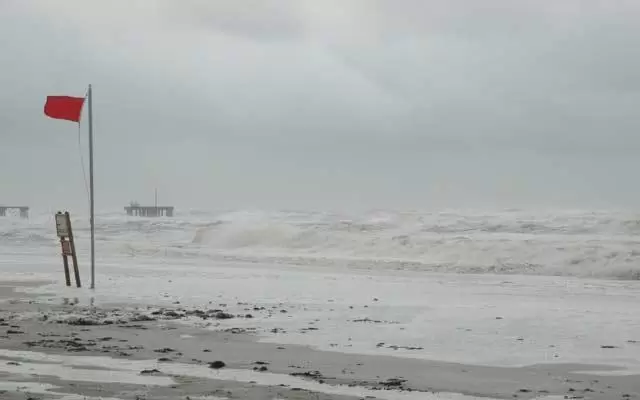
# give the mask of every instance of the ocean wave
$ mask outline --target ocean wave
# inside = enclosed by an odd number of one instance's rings
[[[116,256],[177,258],[188,259],[206,258],[217,260],[366,269],[377,269],[466,273],[518,274],[596,277],[619,279],[640,279],[640,218],[636,215],[618,212],[572,211],[554,212],[527,212],[520,210],[492,213],[449,211],[437,213],[378,210],[358,215],[295,211],[279,212],[239,211],[215,214],[202,212],[177,213],[176,218],[135,218],[112,214],[101,214],[97,220],[96,235],[101,251]],[[51,218],[27,222],[0,220],[0,246],[57,244]],[[79,217],[74,223],[78,243],[87,243],[88,222]]]

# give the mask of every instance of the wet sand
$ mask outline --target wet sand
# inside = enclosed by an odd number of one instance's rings
[[[433,392],[457,393],[473,397],[508,399],[556,398],[579,399],[640,399],[640,376],[601,376],[584,372],[612,370],[604,366],[564,365],[542,365],[519,368],[481,367],[435,361],[317,351],[306,347],[258,342],[255,335],[241,328],[233,328],[233,321],[252,317],[248,315],[232,315],[220,307],[207,309],[142,307],[127,305],[95,307],[56,299],[53,303],[47,296],[35,297],[15,292],[15,287],[38,284],[26,282],[0,282],[0,383],[0,399],[60,398],[63,393],[94,397],[166,399],[207,397],[237,399],[311,399],[404,398],[408,399],[455,398],[451,396],[433,397]],[[186,319],[211,323],[220,320],[232,322],[227,331],[214,331],[182,323]]]

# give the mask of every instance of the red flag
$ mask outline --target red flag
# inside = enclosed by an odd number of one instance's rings
[[[76,122],[80,122],[81,113],[85,98],[65,96],[48,96],[44,108],[44,114],[51,118],[66,120]]]

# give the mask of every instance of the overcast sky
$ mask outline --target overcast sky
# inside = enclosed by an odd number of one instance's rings
[[[0,0],[0,203],[22,203],[38,207],[83,207],[86,203],[76,124],[44,118],[42,108],[47,94],[83,95],[89,82],[94,86],[97,209],[120,207],[132,200],[153,203],[153,187],[159,188],[160,201],[182,208],[276,208],[317,209],[392,208],[639,207],[640,199],[640,0],[627,0]],[[82,122],[82,151],[87,152],[87,124]]]

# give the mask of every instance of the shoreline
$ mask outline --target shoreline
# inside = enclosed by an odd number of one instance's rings
[[[0,283],[0,300],[4,300],[0,318],[5,319],[0,327],[2,368],[0,374],[6,380],[22,379],[19,374],[11,373],[11,362],[21,362],[10,356],[16,352],[43,353],[55,357],[109,357],[113,360],[148,363],[153,374],[163,375],[162,368],[196,368],[211,373],[208,362],[223,361],[227,371],[244,371],[255,375],[245,383],[234,380],[221,380],[212,385],[231,392],[230,398],[250,389],[261,396],[300,399],[308,398],[349,399],[353,395],[334,393],[341,388],[355,388],[363,393],[375,392],[380,396],[420,394],[426,399],[429,393],[442,392],[489,398],[513,398],[530,399],[548,396],[579,396],[596,399],[629,399],[640,396],[640,385],[633,376],[604,376],[596,374],[577,373],[572,371],[612,371],[611,367],[574,364],[537,365],[519,368],[486,367],[416,359],[319,351],[303,346],[259,342],[257,336],[240,327],[221,331],[214,331],[179,323],[182,318],[196,318],[215,322],[220,318],[231,321],[242,316],[226,315],[226,310],[173,307],[133,307],[129,310],[73,304],[51,304],[42,302],[42,297],[19,292],[16,288],[50,283],[30,281],[4,282]],[[276,377],[299,379],[301,387],[306,382],[314,383],[314,391],[253,383],[261,373],[277,381]],[[178,386],[186,394],[194,396],[203,395],[201,386],[181,382]],[[153,398],[169,398],[176,395],[169,386],[157,386]],[[49,382],[73,393],[74,382],[51,378]],[[118,391],[107,388],[106,392],[118,398]]]
[[[637,285],[583,280],[511,278],[478,275],[474,277],[454,275],[439,277],[428,274],[419,279],[395,278],[314,272],[269,271],[259,266],[246,270],[231,264],[195,266],[187,272],[167,272],[149,264],[127,266],[105,271],[99,290],[66,288],[58,283],[41,288],[24,288],[30,294],[45,295],[57,304],[62,296],[70,301],[102,306],[129,306],[133,304],[171,307],[188,306],[209,308],[216,304],[236,313],[253,313],[256,319],[234,320],[234,325],[254,329],[262,342],[309,346],[321,351],[411,358],[481,366],[518,367],[540,364],[590,364],[620,367],[640,371],[640,326],[637,320],[640,289]]]

